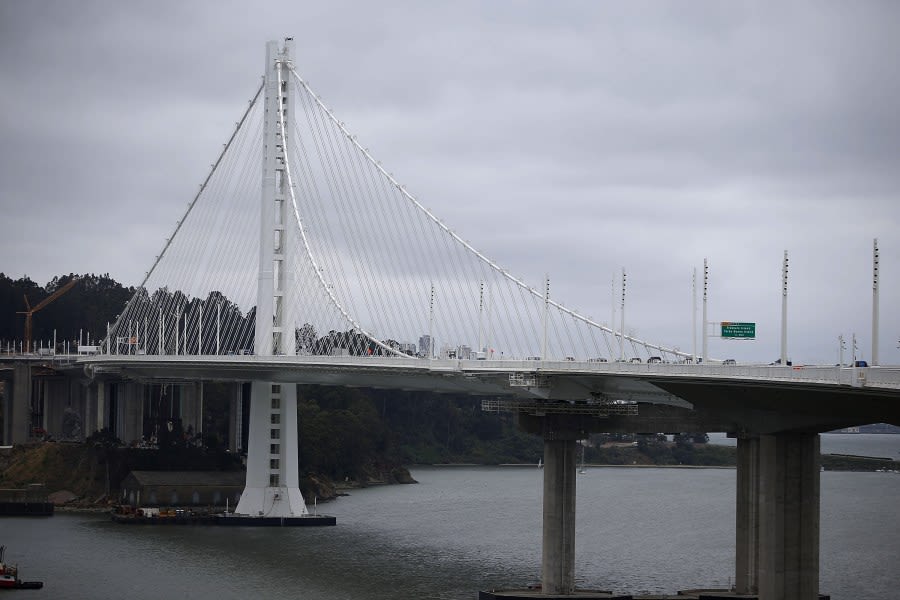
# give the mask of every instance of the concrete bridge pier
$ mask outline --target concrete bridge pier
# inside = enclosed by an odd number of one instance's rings
[[[90,382],[85,390],[86,398],[85,403],[84,426],[84,433],[87,438],[104,427],[103,420],[103,409],[102,404],[105,397],[105,392],[103,389],[106,384],[102,379],[97,379]]]
[[[736,562],[735,577],[736,593],[757,594],[760,600],[817,600],[819,596],[819,546],[820,446],[819,435],[815,433],[778,433],[766,435],[738,437],[738,450],[736,524]]]
[[[116,421],[115,434],[126,444],[142,438],[143,424],[145,388],[144,384],[126,381],[116,384],[115,423]]]
[[[542,592],[549,594],[572,594],[575,590],[575,523],[577,462],[576,445],[577,434],[572,431],[549,431],[544,437],[543,510],[542,543]]]
[[[109,426],[107,411],[107,383],[103,380],[98,380],[96,387],[96,394],[93,413],[95,419],[94,424],[94,431],[100,431]]]
[[[229,402],[229,441],[228,446],[231,451],[239,453],[244,449],[244,422],[243,422],[245,398],[249,393],[249,384],[239,383],[232,384],[232,395]]]
[[[2,425],[0,425],[0,445],[8,445],[7,440],[9,436],[7,430],[7,426],[11,392],[12,388],[12,377],[7,375],[2,371],[0,371],[0,418],[2,418]]]
[[[758,593],[759,508],[759,436],[742,436],[737,437],[736,526],[735,555],[735,589],[737,593],[750,595]]]
[[[15,444],[27,442],[30,437],[32,379],[31,366],[27,364],[16,364],[13,369],[13,376],[11,382],[7,381],[5,388],[4,417],[4,426],[3,439],[5,444]]]
[[[524,431],[542,436],[544,443],[542,551],[542,594],[567,595],[575,593],[575,534],[577,455],[577,440],[587,438],[591,431],[600,429],[596,418],[573,414],[549,414],[541,416],[519,413],[518,418],[519,427]]]
[[[245,487],[235,511],[236,515],[255,518],[274,519],[308,516],[304,500],[299,488],[298,431],[297,414],[297,386],[293,384],[281,384],[254,380],[251,384],[250,417],[246,479]]]

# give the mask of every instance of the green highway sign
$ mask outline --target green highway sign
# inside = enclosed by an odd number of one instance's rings
[[[755,332],[756,324],[751,322],[721,322],[721,338],[740,339],[755,339]]]

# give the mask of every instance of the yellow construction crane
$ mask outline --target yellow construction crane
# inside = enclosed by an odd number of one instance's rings
[[[78,281],[80,277],[73,277],[71,280],[33,307],[32,308],[26,294],[24,296],[26,311],[19,311],[16,313],[25,315],[25,328],[24,332],[25,342],[25,352],[31,353],[32,319],[33,314],[39,311],[71,289]]]

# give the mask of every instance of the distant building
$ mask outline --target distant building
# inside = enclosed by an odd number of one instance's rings
[[[426,334],[419,338],[419,356],[425,358],[433,358],[434,354],[433,340],[431,336]]]

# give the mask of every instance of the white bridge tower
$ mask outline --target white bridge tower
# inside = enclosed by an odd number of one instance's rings
[[[280,48],[277,41],[268,41],[266,56],[263,143],[263,164],[259,268],[256,311],[255,354],[260,356],[295,355],[296,303],[285,296],[294,286],[296,248],[290,247],[291,208],[286,156],[294,111],[292,87],[289,82],[294,41],[288,37]],[[308,514],[299,486],[297,406],[296,384],[252,381],[246,484],[235,513],[255,517],[275,518],[304,516]]]

